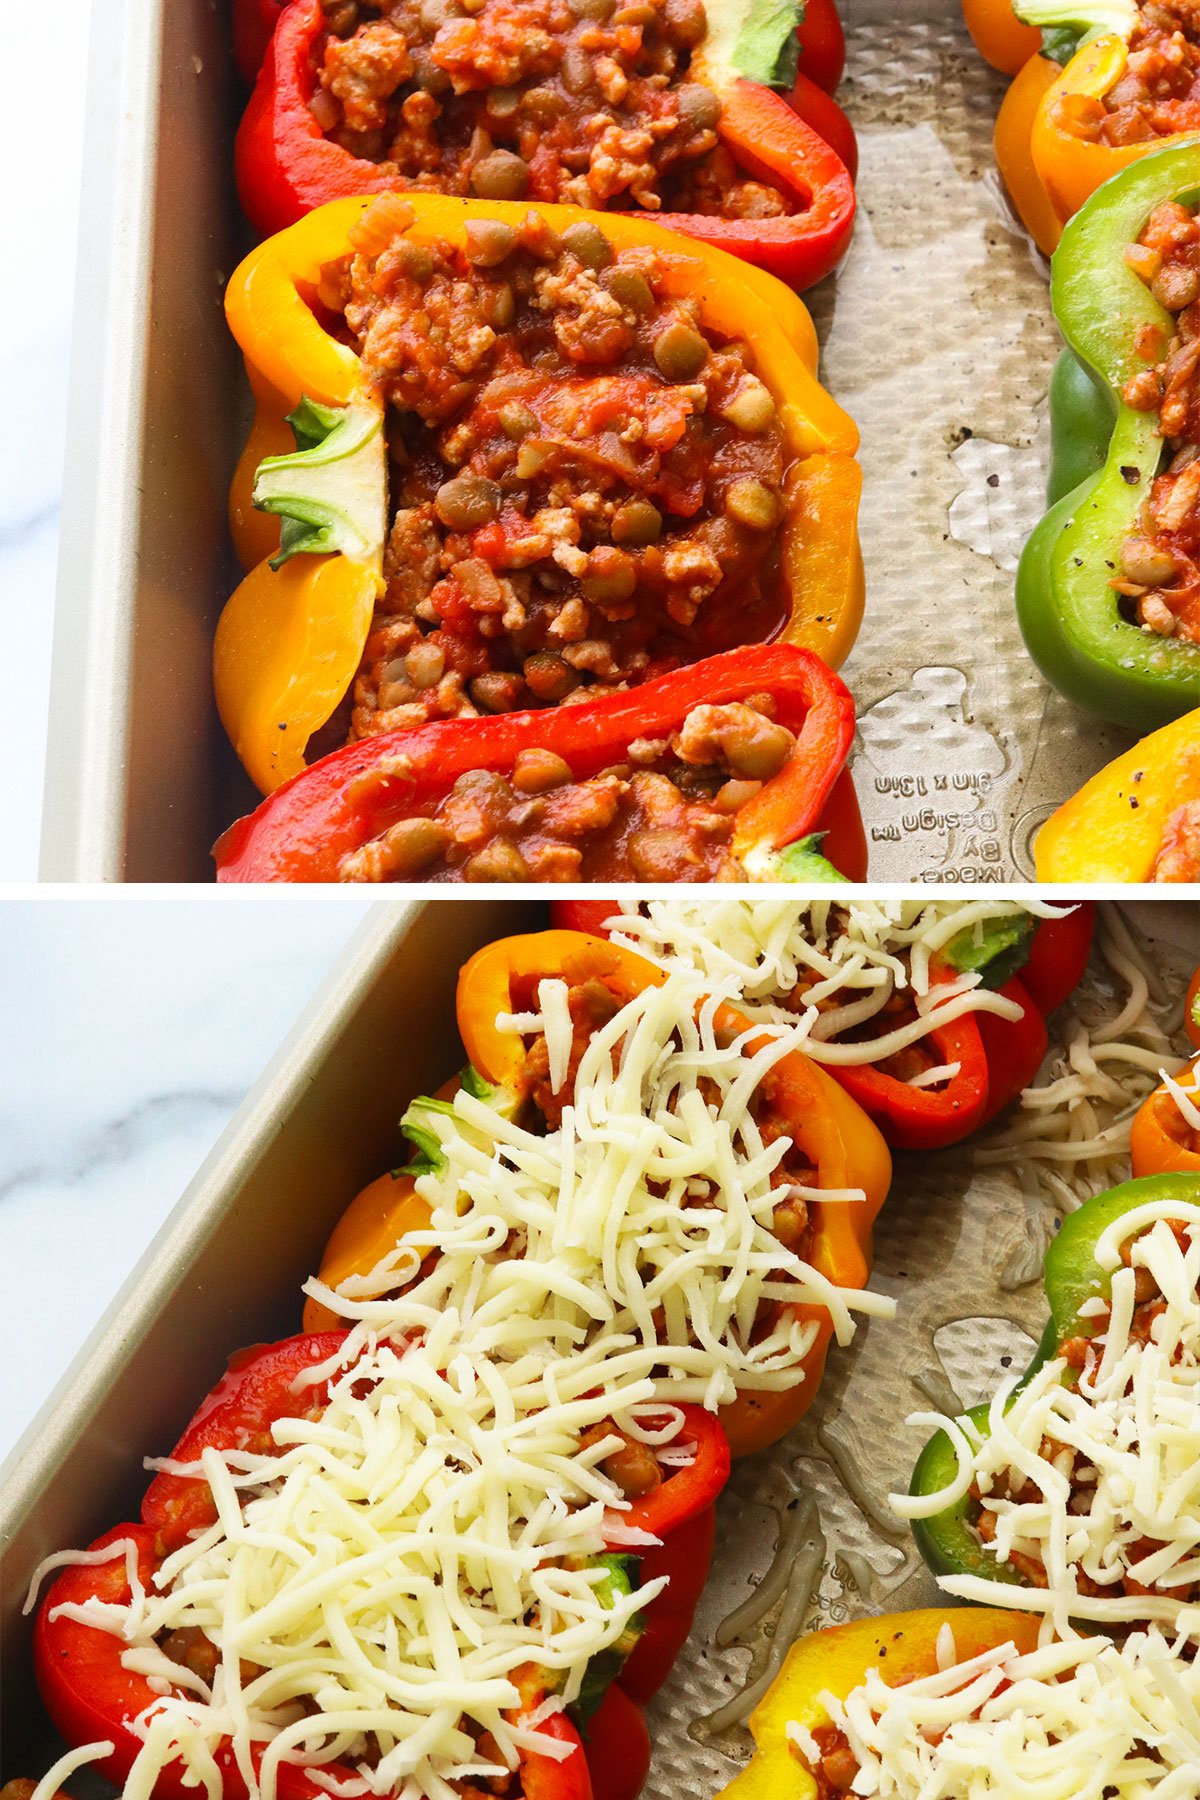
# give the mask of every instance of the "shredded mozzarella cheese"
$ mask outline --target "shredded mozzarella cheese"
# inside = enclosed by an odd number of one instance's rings
[[[675,975],[625,1006],[586,1043],[560,1129],[540,1135],[513,1120],[510,1095],[469,1091],[417,1110],[437,1169],[417,1182],[433,1220],[335,1293],[313,1280],[306,1287],[353,1323],[336,1356],[296,1377],[297,1414],[272,1426],[273,1452],[205,1449],[197,1465],[155,1465],[208,1483],[218,1518],[164,1560],[148,1593],[135,1578],[129,1603],[62,1604],[59,1612],[123,1639],[125,1660],[162,1696],[133,1725],[143,1744],[125,1787],[127,1800],[149,1800],[161,1770],[176,1759],[219,1800],[218,1750],[227,1740],[250,1794],[273,1800],[281,1764],[300,1763],[337,1799],[452,1800],[448,1782],[502,1776],[524,1748],[559,1757],[570,1748],[544,1732],[545,1710],[514,1722],[520,1669],[542,1670],[556,1707],[575,1699],[590,1659],[613,1647],[664,1581],[600,1594],[602,1549],[656,1541],[624,1520],[630,1506],[600,1466],[623,1438],[594,1430],[606,1419],[677,1468],[693,1458],[674,1400],[726,1401],[740,1388],[780,1388],[799,1381],[818,1328],[793,1310],[800,1301],[827,1307],[842,1340],[853,1334],[855,1311],[890,1316],[890,1301],[840,1288],[780,1244],[770,1227],[781,1201],[862,1204],[861,1191],[814,1188],[802,1162],[796,1181],[771,1184],[792,1145],[756,1124],[755,1102],[789,1046],[778,1034],[744,1033],[727,1043],[695,978]],[[508,1021],[509,1030],[545,1033],[551,1086],[566,1084],[574,1037],[565,983],[542,980],[535,1014]],[[170,1633],[196,1631],[219,1652],[211,1684],[165,1652]],[[329,1401],[305,1416],[306,1395],[329,1382]],[[48,1559],[50,1566],[100,1559],[85,1553]],[[418,1254],[429,1245],[440,1253],[426,1272]]]
[[[1048,1586],[1019,1589],[986,1575],[941,1577],[941,1587],[956,1597],[1044,1613],[1065,1637],[1076,1619],[1111,1624],[1156,1620],[1175,1627],[1200,1579],[1200,1207],[1155,1201],[1136,1208],[1103,1233],[1096,1249],[1101,1268],[1111,1268],[1111,1310],[1104,1330],[1089,1341],[1078,1374],[1062,1356],[1048,1361],[1024,1386],[1005,1382],[989,1406],[987,1435],[981,1436],[970,1420],[922,1416],[950,1433],[959,1464],[954,1480],[937,1495],[892,1499],[903,1516],[931,1516],[962,1499],[974,1482],[994,1530],[989,1547],[1000,1565],[1024,1557],[1042,1565]],[[1137,1290],[1144,1270],[1157,1315],[1147,1329],[1136,1329]],[[1190,1230],[1182,1244],[1167,1220],[1182,1220]],[[1132,1240],[1130,1266],[1119,1266],[1121,1245]]]
[[[634,1379],[564,1401],[547,1372],[472,1357],[456,1314],[447,1310],[417,1344],[391,1345],[360,1331],[315,1375],[330,1380],[329,1401],[315,1414],[276,1421],[271,1452],[205,1450],[188,1472],[211,1487],[219,1519],[165,1559],[144,1602],[65,1604],[54,1610],[126,1641],[125,1666],[165,1676],[171,1689],[133,1724],[143,1744],[124,1791],[149,1796],[160,1771],[178,1755],[200,1777],[227,1736],[249,1789],[271,1800],[281,1764],[337,1765],[330,1792],[443,1797],[447,1781],[505,1774],[523,1745],[554,1757],[569,1749],[528,1720],[516,1725],[506,1716],[520,1706],[517,1672],[531,1664],[546,1672],[558,1707],[575,1699],[589,1659],[617,1643],[637,1610],[666,1585],[660,1578],[631,1593],[597,1594],[609,1526],[629,1505],[598,1465],[622,1440],[607,1432],[584,1450],[579,1437],[621,1407],[644,1436],[670,1432],[671,1420],[645,1419],[650,1383]],[[155,1640],[180,1630],[199,1630],[220,1652],[211,1686],[166,1656]],[[502,1762],[479,1753],[471,1723],[494,1737]]]
[[[883,1800],[1194,1800],[1200,1763],[1200,1663],[1190,1659],[1186,1646],[1153,1630],[1132,1636],[1120,1647],[1103,1636],[1049,1644],[1021,1655],[1010,1642],[960,1662],[948,1661],[940,1639],[936,1672],[890,1688],[877,1667],[844,1699],[825,1691],[819,1698],[859,1764],[849,1794]],[[821,1748],[808,1730],[794,1721],[787,1726],[788,1739],[811,1768],[821,1763]]]
[[[387,1333],[422,1328],[448,1306],[469,1322],[484,1355],[534,1354],[563,1359],[562,1382],[603,1379],[607,1370],[655,1379],[660,1395],[720,1406],[741,1389],[781,1389],[797,1382],[818,1328],[792,1310],[800,1302],[827,1308],[841,1343],[854,1335],[853,1312],[892,1317],[894,1305],[879,1295],[842,1289],[778,1241],[771,1229],[775,1208],[790,1195],[835,1204],[862,1204],[861,1189],[815,1190],[808,1183],[771,1185],[792,1144],[786,1136],[765,1139],[753,1111],[763,1085],[791,1047],[784,1037],[753,1031],[724,1042],[714,1019],[719,1005],[692,976],[674,972],[662,986],[649,988],[591,1034],[559,1129],[539,1135],[464,1089],[447,1108],[420,1108],[421,1128],[437,1141],[442,1166],[416,1183],[434,1210],[429,1229],[408,1234],[407,1245],[437,1247],[441,1258],[399,1296],[351,1300],[310,1281],[306,1290],[337,1311]],[[545,993],[546,1011],[510,1019],[513,1030],[553,1029],[567,1014]],[[551,1067],[566,1068],[562,1045],[551,1050]],[[768,1329],[762,1330],[762,1308],[775,1312]]]
[[[615,915],[612,937],[664,966],[700,974],[709,986],[731,993],[753,1018],[786,1028],[792,1046],[827,1065],[860,1066],[880,1063],[966,1013],[988,1012],[1009,1020],[1020,1017],[1020,1006],[983,986],[977,973],[967,973],[952,981],[931,981],[931,961],[956,935],[1013,917],[1060,917],[1062,909],[1037,901],[800,900],[788,895],[728,898],[675,896],[647,901],[640,910]],[[896,1028],[858,1043],[842,1036],[867,1021],[883,1017],[895,996],[908,993],[913,997],[917,1016]],[[926,1086],[950,1080],[957,1069],[950,1065],[916,1075],[913,1085]]]

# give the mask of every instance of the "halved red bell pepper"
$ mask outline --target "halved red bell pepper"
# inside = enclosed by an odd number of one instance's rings
[[[830,95],[836,91],[844,71],[846,55],[845,36],[835,0],[803,0],[803,15],[796,34],[801,72]]]
[[[830,1065],[827,1071],[877,1123],[890,1145],[911,1149],[939,1148],[961,1139],[990,1120],[1030,1084],[1047,1050],[1046,1018],[1079,985],[1090,954],[1094,923],[1094,903],[1084,902],[1064,917],[1040,921],[1032,933],[1021,972],[996,990],[1022,1007],[1021,1017],[1011,1020],[986,1012],[965,1015],[932,1031],[926,1039],[942,1063],[959,1063],[958,1074],[939,1089],[921,1089],[869,1065],[854,1067]],[[566,900],[552,904],[552,921],[560,927],[605,935],[606,921],[622,909],[620,900]],[[946,983],[956,978],[957,970],[943,965],[939,978]]]
[[[715,1500],[728,1479],[731,1463],[730,1444],[717,1417],[696,1404],[682,1404],[681,1440],[696,1445],[695,1461],[682,1468],[669,1468],[661,1485],[636,1501],[621,1516],[623,1525],[653,1534],[661,1544],[636,1548],[642,1586],[663,1575],[670,1583],[644,1610],[642,1634],[617,1676],[618,1684],[640,1704],[648,1701],[667,1678],[690,1631],[695,1611],[709,1571],[715,1532]]]
[[[834,0],[801,0],[802,17],[795,34],[801,72],[807,80],[831,96],[839,85],[845,65],[845,41],[843,29]],[[248,86],[254,82],[278,20],[289,0],[233,0],[233,27],[235,62]]]
[[[977,1024],[972,1014],[964,1014],[949,1023],[935,1027],[925,1039],[937,1053],[938,1062],[959,1064],[958,1073],[940,1089],[917,1088],[877,1067],[829,1065],[825,1071],[865,1110],[892,1146],[911,1149],[939,1148],[965,1137],[983,1121],[988,1097],[988,1062]],[[604,921],[620,909],[619,901],[569,900],[556,904],[553,915],[556,923],[580,930],[604,932]],[[957,971],[944,967],[939,978],[944,982],[955,980]]]
[[[321,1405],[328,1400],[328,1384],[314,1384],[298,1396],[294,1384],[298,1376],[335,1354],[348,1335],[345,1329],[313,1334],[301,1334],[275,1343],[253,1346],[232,1356],[222,1379],[204,1398],[171,1455],[178,1462],[197,1462],[204,1448],[232,1449],[264,1435],[275,1421]],[[151,1483],[141,1503],[141,1521],[153,1531],[165,1554],[182,1545],[193,1533],[212,1524],[217,1513],[205,1481],[159,1472]]]
[[[852,787],[838,781],[854,738],[854,704],[843,683],[811,651],[779,644],[741,648],[684,668],[629,691],[553,711],[450,720],[384,734],[346,746],[322,759],[272,793],[251,816],[233,824],[213,849],[220,881],[330,881],[339,879],[343,860],[409,817],[431,814],[463,773],[477,769],[509,774],[520,749],[538,746],[564,758],[578,782],[622,761],[633,739],[668,737],[697,704],[736,701],[761,692],[773,696],[777,721],[798,734],[795,750],[782,770],[736,812],[728,853],[750,880],[790,879],[788,849],[825,828],[827,808],[841,843],[864,846]],[[608,880],[629,878],[616,869],[603,872]]]
[[[681,1404],[680,1440],[695,1445],[695,1459],[685,1467],[666,1467],[662,1482],[621,1514],[622,1525],[658,1537],[661,1546],[636,1547],[642,1586],[662,1573],[671,1577],[670,1586],[644,1609],[642,1635],[618,1677],[636,1699],[647,1700],[665,1680],[687,1636],[710,1564],[716,1499],[729,1477],[731,1449],[717,1418],[697,1405]],[[328,1384],[309,1385],[298,1397],[294,1384],[298,1375],[336,1354],[348,1333],[335,1330],[298,1335],[276,1343],[251,1347],[233,1357],[223,1378],[202,1402],[171,1455],[174,1462],[197,1463],[204,1448],[231,1449],[263,1436],[276,1420],[324,1405]],[[152,1530],[156,1547],[166,1555],[217,1517],[206,1482],[160,1471],[150,1485],[141,1507],[142,1523]]]
[[[618,1684],[612,1684],[584,1732],[584,1749],[591,1781],[591,1800],[636,1800],[649,1774],[651,1759],[651,1741],[643,1711]],[[542,1789],[530,1789],[526,1782],[526,1800],[542,1800]],[[544,1800],[557,1800],[553,1794],[547,1793]]]
[[[53,1616],[63,1604],[82,1605],[92,1600],[124,1605],[132,1596],[124,1555],[111,1561],[67,1567],[53,1584],[39,1608],[34,1635],[34,1664],[39,1690],[53,1725],[69,1746],[110,1740],[114,1752],[93,1767],[118,1785],[123,1784],[144,1742],[134,1729],[134,1721],[163,1697],[145,1676],[123,1668],[121,1659],[126,1647],[119,1637],[69,1618]],[[522,1800],[592,1800],[592,1787],[578,1732],[564,1712],[549,1717],[538,1729],[577,1748],[578,1754],[559,1760],[521,1753]],[[162,1558],[152,1525],[131,1523],[113,1526],[89,1547],[94,1553],[124,1538],[135,1544],[139,1579],[149,1589]],[[278,1766],[277,1789],[281,1800],[328,1800],[328,1789],[317,1784],[304,1768],[284,1762]],[[155,1800],[195,1800],[198,1788],[181,1763],[173,1763],[155,1780]],[[227,1742],[216,1751],[225,1800],[248,1800],[247,1788]],[[324,1772],[346,1780],[354,1772],[344,1765],[325,1764]],[[531,1711],[542,1695],[531,1686],[521,1711]],[[633,1800],[638,1788],[631,1786],[612,1800]],[[251,1753],[256,1766],[264,1746],[254,1745]]]
[[[1095,902],[1085,901],[1073,904],[1072,910],[1065,915],[1041,920],[1035,929],[1024,965],[1018,970],[1021,984],[1044,1016],[1049,1016],[1073,993],[1084,975],[1091,952],[1095,922]]]
[[[247,86],[253,86],[279,19],[289,0],[233,0],[232,22],[234,63],[240,76]]]
[[[750,176],[776,184],[796,209],[786,215],[757,219],[732,219],[696,214],[654,213],[657,223],[729,250],[802,289],[835,268],[850,240],[855,211],[853,180],[839,155],[779,94],[759,82],[743,79],[729,58],[717,65],[702,46],[693,52],[688,79],[712,86],[722,103],[717,135]],[[236,139],[235,167],[239,198],[247,216],[261,236],[270,236],[326,202],[348,196],[385,191],[397,185],[376,163],[357,157],[324,134],[309,105],[317,86],[316,48],[326,24],[320,0],[290,0],[271,38]],[[554,199],[531,189],[530,199]]]
[[[1032,1083],[1049,1046],[1046,1019],[1069,997],[1083,977],[1091,951],[1095,918],[1094,902],[1084,902],[1062,917],[1040,920],[1028,945],[1027,958],[1016,976],[998,988],[998,993],[1022,1006],[1021,1017],[1011,1020],[985,1012],[976,1016],[988,1066],[988,1101],[980,1123],[987,1123]]]

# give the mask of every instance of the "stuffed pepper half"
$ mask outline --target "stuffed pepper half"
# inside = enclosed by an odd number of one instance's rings
[[[1193,0],[964,0],[964,14],[978,48],[993,65],[1015,76],[999,112],[995,139],[998,165],[1018,213],[1035,240],[1048,255],[1055,249],[1065,225],[1099,187],[1129,164],[1200,131],[1200,27]]]
[[[259,405],[231,498],[232,530],[249,575],[227,605],[216,634],[215,679],[222,720],[254,781],[267,792],[337,745],[436,720],[559,706],[634,685],[739,644],[780,636],[837,664],[852,644],[862,607],[855,428],[815,380],[815,334],[801,302],[768,277],[626,214],[589,219],[565,210],[418,196],[350,199],[315,212],[253,253],[232,280],[226,305]]]
[[[863,837],[854,790],[843,767],[855,732],[853,704],[841,682],[811,653],[788,645],[737,650],[592,704],[393,730],[330,754],[267,798],[254,815],[230,828],[215,848],[219,881],[676,881],[800,879],[825,854],[848,854],[847,876],[861,878]]]
[[[392,1325],[434,1305],[528,1316],[527,1330],[601,1353],[622,1354],[653,1377],[657,1396],[716,1407],[736,1456],[773,1442],[801,1417],[815,1394],[830,1342],[853,1335],[852,1309],[890,1314],[890,1304],[866,1293],[872,1226],[891,1179],[888,1152],[872,1121],[821,1070],[731,1007],[708,1000],[698,979],[665,973],[627,950],[581,933],[554,931],[492,943],[464,966],[456,1013],[469,1068],[457,1093],[414,1101],[403,1124],[421,1152],[418,1163],[366,1191],[333,1239],[304,1320],[311,1329],[339,1317]]]
[[[1094,924],[1090,904],[1040,918],[1020,902],[882,902],[712,899],[653,901],[625,914],[613,900],[556,902],[553,913],[565,924],[613,935],[668,967],[685,966],[717,980],[734,974],[750,1016],[788,1029],[792,1044],[822,1066],[876,1122],[891,1146],[928,1150],[959,1141],[1003,1109],[1035,1076],[1047,1049],[1046,1017],[1076,988],[1087,964]]]
[[[750,1719],[757,1751],[746,1769],[722,1792],[721,1800],[837,1800],[858,1794],[898,1800],[969,1795],[974,1800],[1038,1795],[1039,1800],[1170,1800],[1191,1790],[1199,1745],[1194,1724],[1200,1693],[1200,1668],[1182,1643],[1148,1631],[1120,1646],[1100,1636],[1040,1644],[1033,1622],[1012,1611],[931,1609],[883,1616],[816,1632],[796,1643],[781,1673]]]
[[[518,1800],[591,1800],[590,1761],[604,1768],[603,1792],[634,1800],[646,1772],[649,1742],[635,1702],[608,1689],[627,1659],[642,1658],[633,1685],[651,1693],[679,1635],[677,1621],[654,1610],[674,1571],[639,1578],[639,1557],[709,1513],[729,1466],[728,1449],[712,1416],[647,1403],[647,1384],[593,1371],[582,1387],[560,1366],[568,1397],[544,1368],[480,1355],[480,1344],[448,1313],[403,1340],[340,1331],[262,1346],[235,1359],[151,1482],[137,1521],[112,1528],[85,1552],[50,1557],[42,1573],[65,1564],[38,1611],[34,1657],[42,1698],[71,1751],[61,1769],[91,1762],[130,1794],[247,1796],[307,1800],[335,1794]]]
[[[1200,235],[1200,141],[1200,136],[1182,146],[1155,151],[1099,190],[1067,228],[1052,265],[1052,301],[1069,350],[1084,367],[1059,371],[1052,397],[1058,451],[1052,472],[1051,509],[1027,543],[1017,577],[1018,613],[1027,645],[1048,680],[1069,699],[1118,724],[1149,731],[1194,708],[1200,695]]]
[[[1076,1620],[1116,1629],[1156,1622],[1169,1631],[1200,1596],[1200,1567],[1194,1553],[1200,1526],[1200,1418],[1194,1403],[1200,1360],[1200,1183],[1195,1176],[1170,1174],[1137,1179],[1095,1197],[1065,1219],[1045,1258],[1045,1284],[1052,1314],[1036,1356],[1026,1374],[1003,1385],[990,1403],[943,1425],[918,1460],[909,1496],[892,1502],[913,1524],[918,1544],[944,1590],[960,1598],[1018,1607],[1048,1616],[1064,1635]]]
[[[797,81],[797,5],[788,3],[756,19],[735,0],[540,0],[291,0],[274,31],[236,142],[237,182],[243,208],[262,235],[278,231],[328,201],[379,190],[437,192],[490,201],[531,201],[640,212],[706,243],[717,244],[803,288],[834,268],[849,243],[855,207],[851,172],[822,131],[852,157],[853,134],[839,108],[807,75]],[[795,105],[771,89],[798,83]]]

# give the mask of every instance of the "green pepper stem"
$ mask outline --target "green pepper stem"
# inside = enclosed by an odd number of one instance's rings
[[[1110,33],[1128,39],[1139,13],[1135,0],[1014,0],[1013,12],[1022,23],[1044,29],[1067,28],[1079,31],[1081,43],[1093,37]]]

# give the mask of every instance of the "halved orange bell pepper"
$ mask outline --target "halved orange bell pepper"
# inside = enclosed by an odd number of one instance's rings
[[[963,0],[964,19],[979,50],[994,67],[1015,76],[998,115],[995,136],[997,162],[1016,210],[1036,243],[1047,255],[1054,251],[1064,226],[1100,186],[1123,167],[1167,145],[1186,142],[1197,126],[1115,146],[1088,135],[1089,127],[1102,118],[1103,102],[1125,75],[1139,10],[1133,0],[1078,0],[1077,6],[1057,5],[1054,0]],[[1180,110],[1193,104],[1186,101],[1170,103]],[[1038,18],[1046,31],[1025,21]]]
[[[264,793],[303,769],[308,740],[332,716],[358,669],[382,578],[382,533],[386,504],[383,440],[370,435],[383,406],[354,351],[326,330],[308,304],[324,266],[348,254],[350,229],[375,202],[361,195],[320,208],[254,250],[232,277],[225,302],[229,323],[245,358],[257,407],[256,421],[233,483],[229,518],[236,548],[249,573],[227,604],[217,631],[214,671],[220,717],[247,770]],[[616,247],[643,246],[658,252],[666,292],[699,299],[702,324],[719,336],[745,340],[776,403],[790,461],[776,575],[787,616],[781,639],[811,648],[834,668],[846,658],[863,612],[863,577],[856,523],[862,474],[855,460],[858,430],[817,381],[817,336],[800,299],[775,279],[711,246],[681,239],[640,216],[618,212],[593,217]],[[295,555],[275,571],[266,559],[280,546],[279,527],[251,502],[262,455],[291,448],[285,417],[305,401],[344,412],[358,424],[359,456],[378,455],[379,523],[350,552]],[[465,244],[467,221],[499,218],[517,225],[533,209],[559,230],[583,216],[571,209],[413,194],[409,241]]]
[[[1129,56],[1127,40],[1118,34],[1106,34],[1085,43],[1046,89],[1034,119],[1031,140],[1032,159],[1051,204],[1060,221],[1065,224],[1103,183],[1130,163],[1171,144],[1183,144],[1195,133],[1181,132],[1155,136],[1138,143],[1113,145],[1087,138],[1072,128],[1081,107],[1103,100],[1124,76]]]
[[[1052,254],[1060,239],[1063,225],[1043,184],[1033,157],[1032,142],[1034,125],[1047,92],[1059,76],[1059,66],[1040,54],[1031,56],[1014,77],[999,108],[994,134],[994,149],[999,170],[1017,214],[1036,244],[1046,255]]]
[[[1200,802],[1200,708],[1153,733],[1102,770],[1051,816],[1039,830],[1034,847],[1038,883],[1133,883],[1197,880],[1200,875],[1183,842],[1169,864],[1165,852]]]
[[[992,67],[1011,75],[1017,74],[1031,58],[1040,54],[1043,36],[1039,28],[1025,24],[1016,17],[1010,0],[962,0],[964,21],[977,50]]]
[[[1142,1103],[1131,1124],[1130,1147],[1133,1173],[1135,1177],[1174,1173],[1200,1175],[1200,1134],[1185,1118],[1170,1090],[1163,1084]],[[1199,1058],[1176,1077],[1177,1084],[1195,1105],[1200,1106],[1200,1062]]]
[[[865,1201],[809,1207],[815,1230],[809,1261],[822,1275],[847,1288],[861,1288],[869,1276],[872,1228],[890,1184],[891,1159],[881,1134],[864,1112],[830,1077],[801,1054],[793,1053],[777,1063],[763,1090],[794,1141],[817,1168],[817,1187],[862,1189]],[[588,934],[554,930],[490,943],[472,957],[460,974],[456,1006],[460,1034],[472,1066],[486,1079],[523,1098],[526,1084],[526,1050],[520,1038],[496,1029],[498,1014],[524,1010],[541,978],[558,976],[573,984],[597,978],[624,1002],[667,978],[664,971],[634,953]],[[802,1417],[815,1396],[834,1329],[826,1311],[804,1306],[798,1311],[817,1324],[817,1336],[793,1388],[777,1391],[747,1391],[719,1413],[735,1456],[745,1455],[778,1440]],[[750,1021],[728,1004],[715,1015],[718,1031],[738,1032],[750,1029]],[[751,1055],[764,1039],[751,1038],[746,1052]]]
[[[810,1633],[792,1647],[781,1671],[748,1721],[756,1746],[752,1761],[720,1794],[717,1800],[817,1800],[818,1785],[789,1740],[788,1726],[794,1723],[813,1733],[831,1722],[820,1695],[827,1691],[843,1701],[873,1669],[892,1687],[933,1674],[938,1670],[937,1643],[944,1624],[952,1628],[958,1659],[964,1661],[1011,1641],[1020,1653],[1036,1648],[1039,1624],[1031,1615],[988,1608],[933,1608],[870,1618]]]

